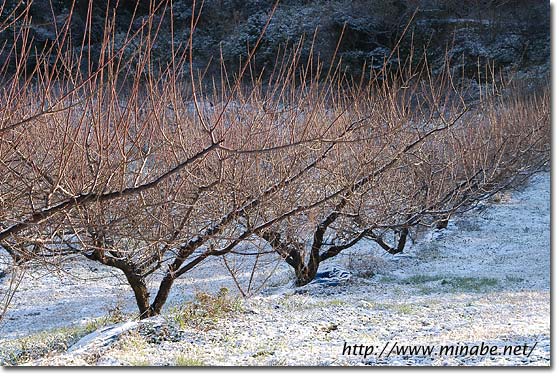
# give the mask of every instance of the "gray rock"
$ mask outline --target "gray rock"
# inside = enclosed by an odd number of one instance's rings
[[[139,323],[136,321],[128,321],[130,322],[120,323],[99,329],[94,332],[87,335],[81,339],[75,344],[68,349],[68,352],[76,355],[85,353],[93,349],[105,348],[120,338],[124,334],[138,327]]]

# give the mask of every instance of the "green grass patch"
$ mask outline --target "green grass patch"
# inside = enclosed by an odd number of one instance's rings
[[[137,367],[146,367],[151,366],[151,363],[146,359],[136,359],[129,362],[130,366]]]
[[[427,294],[432,292],[441,291],[442,286],[445,290],[456,291],[470,291],[479,292],[499,285],[499,281],[495,278],[477,277],[464,277],[436,275],[428,275],[420,274],[400,279],[390,276],[381,277],[380,282],[387,283],[391,283],[401,285],[410,285],[419,289],[422,293]],[[517,279],[514,280],[507,277],[508,282],[521,282]],[[441,287],[436,284],[426,285],[427,283],[431,283],[436,281]]]
[[[415,275],[404,279],[399,282],[402,284],[421,284],[435,281],[442,280],[445,278],[444,277],[436,275]]]
[[[409,304],[397,304],[392,307],[392,310],[396,311],[397,313],[404,314],[412,314],[414,310],[413,306]]]
[[[179,355],[175,360],[175,365],[179,367],[200,367],[205,366],[205,364],[202,360],[188,357],[183,355]]]
[[[449,285],[453,290],[460,291],[475,291],[477,292],[482,291],[488,288],[496,287],[498,284],[498,280],[494,278],[486,278],[464,277],[452,277],[454,278],[443,279],[441,283],[443,285]]]

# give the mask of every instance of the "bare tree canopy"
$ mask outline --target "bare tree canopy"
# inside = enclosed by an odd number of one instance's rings
[[[179,44],[171,37],[168,60],[164,65],[152,55],[163,29],[174,23],[171,1],[152,2],[138,22],[131,22],[124,32],[115,26],[117,14],[106,11],[101,35],[93,32],[96,17],[91,0],[85,10],[73,1],[50,44],[42,51],[32,48],[29,7],[16,7],[0,25],[0,31],[19,25],[12,44],[2,47],[0,65],[0,246],[11,255],[15,263],[61,261],[66,256],[81,256],[122,271],[133,290],[141,318],[160,314],[175,281],[203,262],[233,253],[239,255],[273,253],[294,268],[295,284],[301,286],[315,279],[320,263],[369,238],[391,255],[404,251],[411,228],[443,226],[452,215],[473,208],[479,201],[517,184],[548,165],[550,156],[550,87],[546,84],[523,82],[488,65],[479,66],[475,76],[456,68],[454,57],[448,57],[439,67],[432,66],[426,56],[400,56],[399,43],[405,43],[412,21],[404,22],[400,39],[381,65],[364,66],[358,77],[346,71],[339,51],[344,35],[344,28],[328,64],[304,48],[314,49],[316,34],[276,53],[273,67],[258,69],[256,62],[278,5],[273,3],[237,71],[228,70],[224,58],[218,59],[219,72],[210,76],[205,68],[196,66],[193,55],[197,26],[204,8],[194,2],[190,10],[189,35]],[[86,28],[76,49],[72,13],[81,12]]]

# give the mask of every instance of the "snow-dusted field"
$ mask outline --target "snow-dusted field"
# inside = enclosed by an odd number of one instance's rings
[[[420,237],[399,256],[384,255],[373,243],[363,242],[324,265],[324,269],[336,267],[353,271],[353,277],[336,287],[310,285],[296,290],[291,286],[289,270],[281,263],[263,291],[241,302],[242,308],[229,315],[215,319],[211,325],[183,328],[178,338],[152,343],[139,335],[125,335],[111,345],[99,349],[93,354],[56,352],[31,363],[46,365],[377,365],[550,365],[550,177],[547,172],[535,176],[520,192],[508,192],[451,221],[447,229],[430,232]],[[17,293],[7,317],[0,325],[0,349],[32,333],[64,327],[82,325],[93,318],[101,316],[117,306],[128,312],[135,313],[133,297],[123,277],[107,268],[83,260],[65,264],[65,272],[53,277],[46,269],[28,274]],[[217,292],[223,286],[235,294],[235,286],[224,267],[211,259],[176,285],[167,307],[172,307],[192,299],[195,291]],[[506,346],[519,346],[526,353],[476,356],[402,355],[387,352],[401,345],[434,345],[436,353],[440,345],[480,345],[483,343],[501,350]],[[371,346],[376,351],[367,355],[343,354],[344,344]],[[271,270],[277,265],[270,259],[266,270]],[[4,289],[9,279],[5,277],[0,283]],[[168,316],[170,326],[174,323],[171,312]]]

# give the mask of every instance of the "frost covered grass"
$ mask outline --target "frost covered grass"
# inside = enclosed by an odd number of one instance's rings
[[[127,316],[118,307],[111,310],[104,316],[95,319],[89,320],[83,325],[78,325],[51,329],[14,339],[0,340],[0,365],[17,365],[30,362],[36,359],[54,354],[59,354],[64,352],[80,339],[86,335],[111,324],[118,323],[126,320]]]
[[[463,277],[439,275],[432,275],[418,274],[401,279],[391,276],[385,276],[380,279],[380,282],[391,284],[395,283],[403,285],[411,285],[417,287],[427,287],[426,285],[431,286],[433,291],[469,292],[480,292],[499,286],[499,282],[496,278],[476,277]]]
[[[16,365],[28,362],[39,358],[66,351],[70,346],[82,337],[90,332],[90,328],[82,327],[68,327],[66,328],[60,328],[37,333],[21,338],[9,340],[0,340],[0,364],[5,365]]]
[[[182,367],[201,367],[205,365],[203,361],[198,359],[182,355],[180,355],[176,358],[175,362],[175,366]]]
[[[315,285],[295,289],[285,269],[278,271],[280,277],[274,285],[249,299],[238,297],[233,282],[218,276],[226,271],[203,265],[196,271],[205,288],[192,295],[174,296],[172,305],[164,314],[164,324],[154,327],[147,325],[124,334],[110,346],[98,349],[98,354],[90,357],[68,353],[67,349],[88,331],[111,321],[100,319],[93,323],[29,334],[35,320],[55,327],[61,323],[56,318],[64,307],[51,311],[35,306],[40,315],[28,316],[22,314],[7,322],[4,331],[14,329],[19,338],[1,341],[0,346],[3,364],[73,365],[179,366],[184,367],[239,365],[270,366],[315,365],[550,365],[550,322],[549,185],[548,174],[539,174],[520,192],[513,192],[507,201],[484,203],[484,210],[469,213],[450,223],[447,229],[433,231],[417,241],[413,249],[397,257],[371,255],[371,245],[366,243],[348,251],[352,255],[363,253],[362,260],[373,260],[382,266],[370,277],[357,275],[335,287]],[[382,346],[388,340],[405,344],[492,343],[500,346],[538,343],[532,356],[470,357],[446,357],[438,358],[393,356],[386,358],[343,356],[341,350],[344,343],[361,343]],[[125,301],[121,309],[107,310],[106,316],[126,320],[135,307]],[[29,300],[19,300],[14,312],[29,313]],[[47,295],[46,287],[37,285],[34,290],[25,289],[22,298],[40,292]],[[325,266],[348,266],[345,254]],[[477,222],[479,228],[468,231],[459,225],[464,221]],[[112,289],[111,279],[96,283],[98,288]],[[96,308],[113,306],[108,295]],[[180,290],[192,290],[196,284],[186,281]],[[80,287],[70,285],[75,298],[80,298]],[[527,253],[527,244],[538,244]],[[80,319],[80,311],[74,311],[75,320]]]

